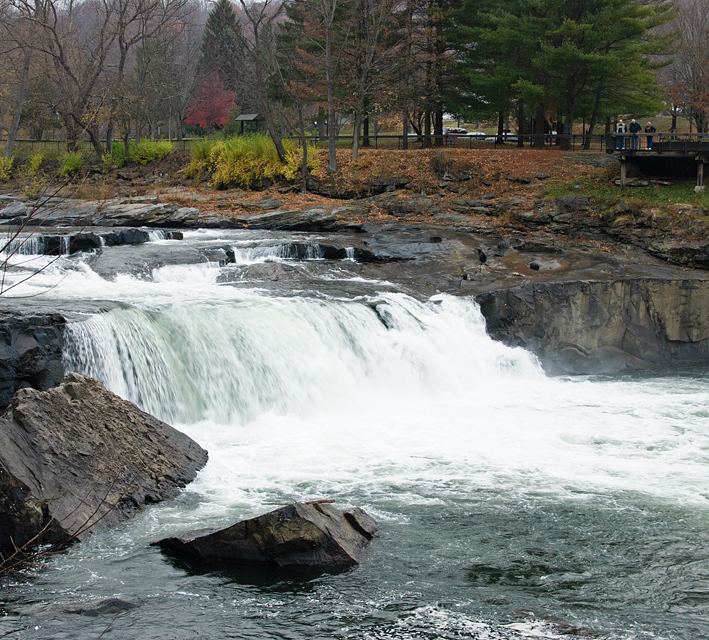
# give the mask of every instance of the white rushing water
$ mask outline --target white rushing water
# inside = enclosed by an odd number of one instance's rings
[[[709,436],[705,430],[709,392],[705,384],[681,379],[597,380],[547,378],[531,355],[491,340],[485,333],[484,321],[474,301],[440,294],[423,303],[403,294],[387,293],[344,300],[316,294],[292,295],[219,285],[219,269],[209,265],[171,266],[155,269],[148,280],[120,274],[107,281],[83,265],[68,270],[58,263],[24,285],[30,291],[54,286],[45,295],[62,299],[112,300],[131,305],[69,326],[66,366],[94,375],[110,389],[187,432],[210,451],[210,463],[194,488],[211,492],[220,503],[244,500],[245,487],[291,493],[290,488],[307,482],[311,492],[328,491],[353,483],[375,490],[378,483],[402,482],[430,487],[492,486],[503,481],[510,490],[555,492],[639,491],[672,501],[704,503],[709,480]]]
[[[170,266],[154,269],[147,279],[121,274],[105,280],[86,265],[58,261],[12,292],[17,296],[43,291],[45,298],[60,300],[113,300],[122,306],[68,326],[65,365],[101,380],[108,388],[189,434],[209,451],[209,463],[185,493],[196,498],[188,510],[166,506],[143,522],[152,537],[181,528],[218,524],[264,511],[263,502],[332,497],[347,502],[354,497],[384,522],[407,518],[401,512],[416,505],[427,508],[479,493],[495,492],[510,501],[533,499],[578,502],[596,496],[622,503],[624,496],[640,496],[640,502],[685,507],[706,514],[709,482],[709,383],[699,375],[637,378],[547,378],[532,355],[490,340],[475,301],[441,294],[423,301],[389,290],[338,298],[317,291],[317,286],[297,292],[220,285],[220,269],[214,265]],[[240,248],[243,264],[264,259],[270,249]],[[432,617],[437,605],[421,606]]]

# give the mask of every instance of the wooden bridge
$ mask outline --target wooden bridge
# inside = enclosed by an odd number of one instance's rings
[[[657,132],[649,136],[643,132],[633,134],[616,134],[612,133],[606,135],[606,153],[619,155],[621,174],[621,189],[626,186],[627,163],[641,164],[643,159],[652,159],[652,163],[670,166],[692,160],[696,162],[697,180],[697,187],[703,190],[704,163],[709,162],[709,134],[688,134]]]

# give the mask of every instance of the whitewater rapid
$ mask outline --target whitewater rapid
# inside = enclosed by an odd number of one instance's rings
[[[336,266],[296,287],[257,289],[224,274],[257,261],[287,261],[275,251],[241,248],[240,261],[226,268],[213,263],[156,267],[139,274],[119,273],[103,278],[86,261],[61,259],[13,291],[14,296],[41,292],[44,298],[62,302],[111,301],[111,309],[67,324],[64,367],[96,377],[111,390],[190,435],[210,453],[207,466],[176,503],[155,507],[124,533],[107,536],[92,544],[116,546],[109,556],[135,553],[154,538],[194,527],[223,525],[264,511],[264,503],[325,498],[365,507],[390,529],[406,532],[419,515],[445,511],[454,522],[479,508],[493,524],[500,510],[579,509],[570,522],[582,522],[586,510],[600,506],[604,517],[679,509],[706,524],[709,480],[709,384],[705,375],[672,373],[648,376],[550,378],[532,354],[497,343],[486,335],[484,319],[474,299],[444,295],[418,299],[385,282],[361,282]],[[535,637],[534,625],[495,633],[468,612],[448,636],[443,636],[437,617],[455,621],[455,605],[423,604],[426,631],[362,633],[362,637],[466,637],[482,623],[490,637]],[[340,282],[342,291],[355,282],[352,295],[332,295],[330,287],[321,287],[323,277]],[[462,553],[468,566],[482,561],[479,551]],[[225,241],[222,237],[195,234],[192,241]],[[593,574],[579,570],[576,580],[594,582]],[[458,561],[452,557],[443,564],[449,573]],[[593,543],[613,534],[613,523]],[[417,535],[436,536],[424,526]],[[539,580],[553,570],[542,566]],[[568,517],[553,513],[554,523]]]

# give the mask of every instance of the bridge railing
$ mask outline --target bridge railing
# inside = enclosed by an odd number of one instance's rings
[[[613,133],[606,134],[606,153],[633,153],[639,151],[650,151],[658,154],[667,153],[683,153],[688,154],[699,151],[709,151],[709,133],[679,133],[657,132],[650,134],[640,132],[638,133],[627,133],[623,134]]]

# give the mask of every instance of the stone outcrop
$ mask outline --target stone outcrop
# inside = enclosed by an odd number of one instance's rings
[[[305,211],[293,210],[279,210],[237,217],[233,219],[234,225],[248,228],[293,231],[322,232],[349,230],[358,230],[357,226],[342,222],[341,218],[334,212],[328,212],[323,209],[314,209]]]
[[[58,387],[45,392],[23,388],[14,395],[11,406],[0,420],[0,549],[25,545],[41,533],[37,541],[59,543],[84,538],[92,532],[107,528],[127,518],[146,505],[175,497],[207,461],[207,453],[188,437],[105,389],[101,383],[77,373],[69,373]]]
[[[644,279],[550,283],[530,283],[514,288],[490,292],[477,297],[491,336],[508,344],[527,348],[539,356],[547,372],[555,374],[585,374],[617,372],[626,369],[652,368],[663,364],[700,363],[709,360],[709,280],[662,280]]]
[[[307,181],[307,188],[309,192],[328,198],[346,200],[360,199],[366,197],[404,188],[409,184],[410,180],[404,177],[388,176],[383,176],[372,179],[369,183],[357,188],[351,188],[346,186],[335,178],[325,179],[321,180],[313,176],[308,176]]]
[[[156,227],[160,228],[183,227],[193,228],[201,225],[200,211],[192,207],[181,207],[173,203],[159,203],[155,197],[128,200],[116,199],[101,201],[86,201],[42,196],[37,199],[24,205],[24,209],[18,206],[20,203],[13,204],[0,218],[0,224],[22,224],[28,227],[51,227],[62,226],[85,227]]]
[[[180,536],[163,539],[156,544],[168,553],[208,563],[227,563],[247,565],[263,565],[281,569],[315,571],[339,571],[358,564],[358,559],[364,547],[374,536],[378,525],[360,508],[340,510],[325,502],[300,503],[296,502],[255,518],[239,522],[228,528],[217,531],[191,531]]]
[[[62,361],[63,335],[66,318],[57,313],[24,313],[20,311],[2,310],[0,314],[0,408],[7,407],[16,391],[23,388],[31,388],[41,391],[45,391],[59,384],[64,376]]]

